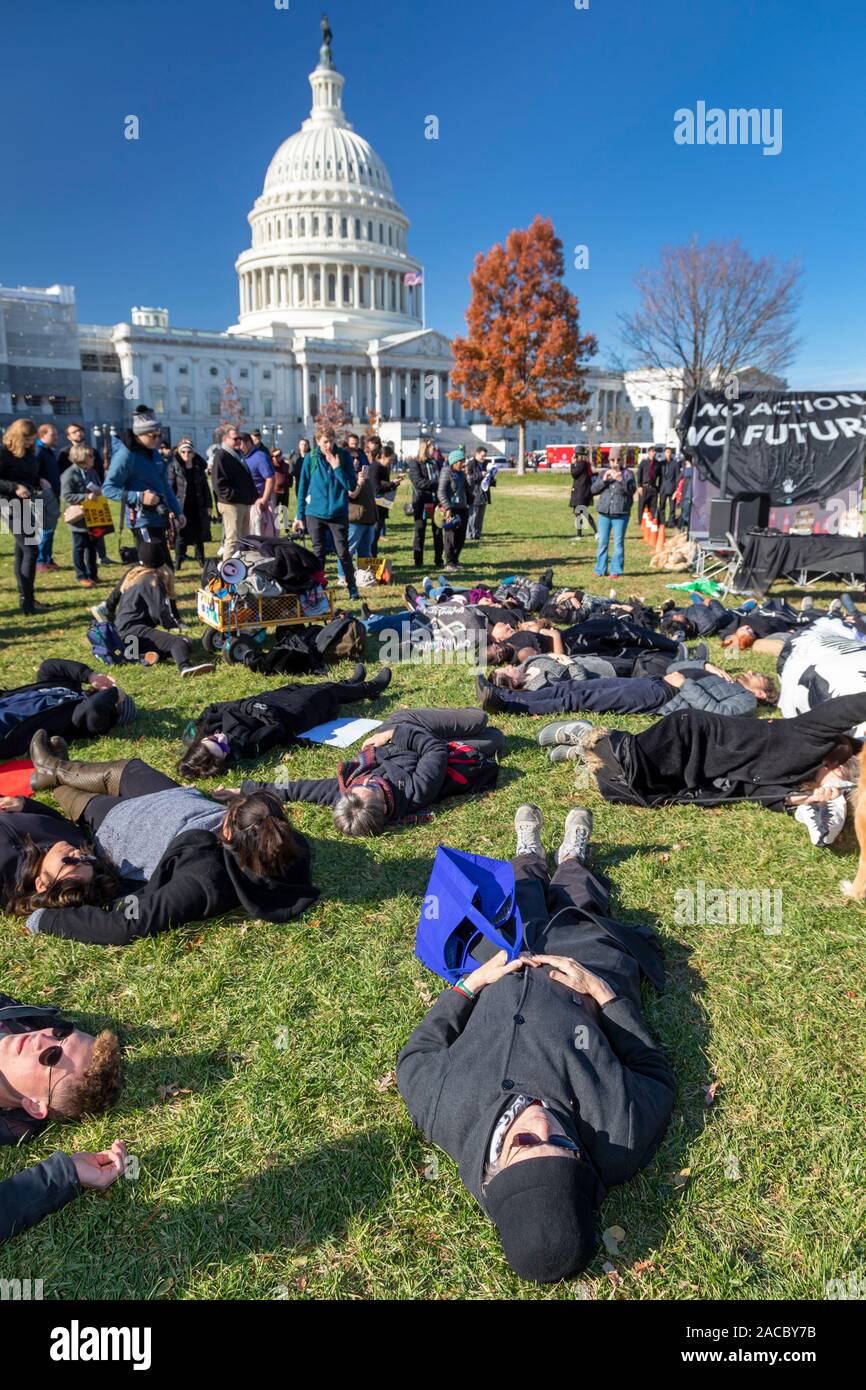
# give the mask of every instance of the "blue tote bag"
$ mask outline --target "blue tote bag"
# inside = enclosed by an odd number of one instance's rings
[[[511,863],[438,846],[416,933],[416,954],[426,966],[450,984],[455,983],[504,948],[510,961],[518,957],[523,946],[523,923],[516,903],[514,870]]]

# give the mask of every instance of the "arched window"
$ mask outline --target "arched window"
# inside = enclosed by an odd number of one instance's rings
[[[361,240],[361,224],[360,219],[356,218],[354,225],[354,235],[356,240]]]
[[[351,286],[350,277],[348,274],[344,274],[342,278],[342,302],[345,304],[349,303],[351,298]]]
[[[304,216],[299,216],[299,236],[303,237],[306,236],[306,220]]]
[[[380,222],[378,225],[378,237],[380,244],[384,244],[384,231],[383,224]]]
[[[336,274],[328,273],[327,278],[327,303],[335,303],[336,299]]]
[[[312,218],[312,235],[314,238],[319,236],[319,219],[317,215]]]
[[[334,220],[332,215],[328,215],[326,221],[326,235],[329,237],[333,236],[334,228]]]
[[[344,239],[348,237],[348,220],[346,217],[342,217],[340,221],[340,236]]]
[[[209,390],[209,412],[211,416],[219,417],[221,409],[221,394],[219,388],[214,387]]]

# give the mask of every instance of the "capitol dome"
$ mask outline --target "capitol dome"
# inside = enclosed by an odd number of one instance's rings
[[[240,316],[235,332],[263,336],[284,336],[288,332],[304,332],[326,337],[370,338],[418,329],[423,320],[420,284],[421,265],[407,253],[408,221],[395,196],[387,167],[368,142],[354,131],[341,106],[345,78],[335,68],[331,54],[330,29],[326,30],[317,68],[310,75],[312,108],[301,129],[281,143],[268,166],[262,192],[249,215],[251,245],[236,261],[240,292]]]

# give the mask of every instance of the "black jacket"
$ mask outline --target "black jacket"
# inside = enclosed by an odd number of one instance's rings
[[[570,472],[572,479],[572,485],[569,504],[571,508],[591,505],[592,499],[592,471],[588,459],[580,459],[572,462],[570,466]]]
[[[208,831],[186,831],[173,838],[147,884],[128,882],[122,897],[110,910],[88,906],[43,910],[38,923],[38,932],[93,944],[124,945],[184,924],[226,916],[240,910],[248,916],[281,923],[293,920],[316,901],[320,891],[311,883],[311,849],[305,838],[295,831],[302,848],[289,877],[278,881],[252,875],[240,868],[229,846]],[[64,837],[74,843],[65,822]]]
[[[34,683],[7,691],[0,691],[0,760],[16,758],[27,754],[32,736],[38,729],[45,729],[49,735],[58,735],[66,739],[97,737],[109,731],[117,723],[118,709],[116,690],[112,688],[84,693],[83,688],[94,673],[82,663],[57,658],[47,660],[40,665]],[[38,692],[41,687],[70,687],[69,701],[21,717],[21,710],[14,726],[6,728],[3,715],[4,695],[19,695],[28,691]]]
[[[623,925],[599,914],[574,909],[569,914],[524,925],[525,937],[534,951],[570,956],[606,980],[617,996],[604,1007],[552,980],[546,967],[515,972],[483,990],[474,1002],[452,989],[444,991],[397,1057],[397,1084],[417,1128],[454,1158],[463,1183],[483,1207],[482,1177],[493,1129],[509,1102],[521,1094],[546,1101],[566,1130],[581,1142],[605,1187],[625,1182],[651,1159],[668,1124],[675,1091],[672,1069],[648,1032],[640,1010],[639,981],[641,968],[660,986],[664,979],[650,929]],[[577,1026],[585,1027],[585,1045],[575,1045]]]
[[[23,458],[18,458],[4,445],[0,445],[0,497],[14,497],[16,488],[20,485],[26,486],[30,491],[32,497],[38,498],[40,491],[40,480],[43,479],[50,484],[50,478],[47,471],[48,466],[33,447],[27,451]]]
[[[209,542],[211,538],[210,516],[214,508],[205,461],[198,455],[194,454],[191,466],[187,468],[175,454],[168,466],[168,480],[178,499],[187,522],[184,539],[188,541],[195,538],[203,542]]]
[[[159,628],[171,631],[181,627],[175,606],[156,574],[143,577],[123,590],[120,583],[106,600],[106,608],[121,635],[137,634],[141,635],[152,629]]]
[[[461,470],[455,470],[450,464],[445,464],[440,473],[437,488],[438,501],[443,508],[454,510],[468,509],[470,501],[469,489],[465,473]]]
[[[0,1242],[36,1224],[46,1216],[64,1207],[80,1193],[81,1187],[71,1158],[63,1152],[56,1152],[48,1158],[0,1183]]]
[[[675,492],[679,478],[681,469],[677,459],[673,457],[669,460],[663,460],[657,470],[657,483],[661,495],[671,495]]]
[[[212,471],[213,492],[220,503],[235,505],[251,505],[258,499],[255,483],[245,462],[230,450],[220,449],[214,456]]]
[[[0,906],[4,906],[15,888],[26,857],[25,839],[30,838],[43,850],[49,849],[63,838],[74,847],[83,847],[87,842],[83,832],[54,809],[31,798],[25,798],[21,812],[0,812]]]
[[[423,461],[415,459],[410,462],[408,472],[412,490],[413,506],[420,507],[426,504],[435,504],[437,500],[438,477],[442,467],[433,460]]]
[[[196,739],[222,731],[229,740],[233,756],[238,759],[258,758],[274,747],[289,745],[299,734],[337,717],[341,706],[334,682],[310,685],[290,684],[236,701],[216,702],[205,708],[196,723]]]

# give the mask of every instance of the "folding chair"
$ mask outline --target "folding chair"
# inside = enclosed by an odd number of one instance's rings
[[[730,553],[725,570],[724,577],[715,581],[721,584],[725,597],[729,594],[741,595],[745,597],[757,597],[754,589],[735,586],[735,581],[738,575],[745,567],[744,555],[733,533],[727,533],[726,537]]]

